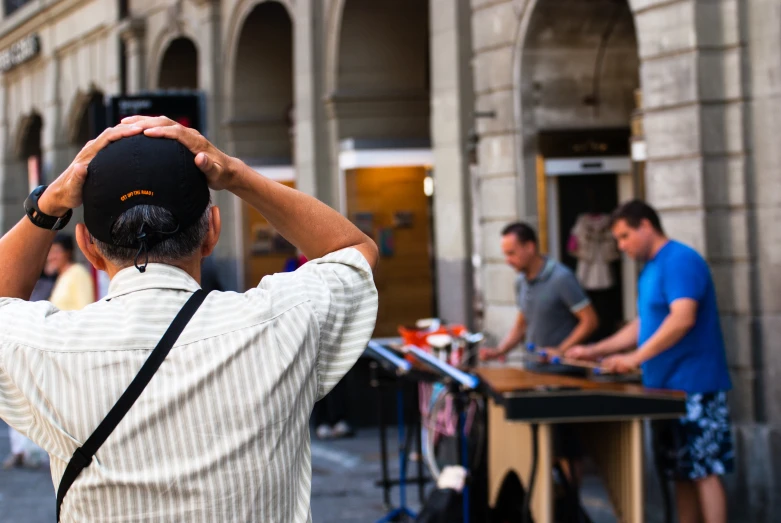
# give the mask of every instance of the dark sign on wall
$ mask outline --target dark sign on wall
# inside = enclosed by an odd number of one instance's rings
[[[202,93],[149,93],[149,94],[126,96],[115,96],[110,98],[108,104],[108,124],[112,126],[119,124],[122,118],[135,115],[150,116],[166,116],[186,127],[194,128],[205,135],[205,121],[203,97]]]
[[[34,58],[40,53],[40,40],[38,34],[31,34],[13,44],[8,48],[0,51],[0,71],[5,72]]]
[[[32,0],[4,0],[4,12],[5,16],[10,16],[14,12],[30,2]]]
[[[541,131],[538,135],[538,153],[547,158],[566,158],[596,156],[629,156],[630,128],[606,128],[604,129],[562,130],[550,131]]]

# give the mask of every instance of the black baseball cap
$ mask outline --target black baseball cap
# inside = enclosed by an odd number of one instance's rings
[[[91,235],[103,243],[118,245],[113,239],[111,231],[118,217],[128,210],[138,205],[152,205],[161,207],[171,212],[178,225],[174,231],[155,231],[147,237],[148,247],[193,225],[201,218],[210,201],[210,194],[205,175],[196,165],[194,154],[178,141],[166,138],[153,138],[140,134],[120,139],[109,144],[97,153],[88,166],[86,182],[83,191],[84,222]],[[119,245],[123,247],[139,247],[141,238],[135,245]]]

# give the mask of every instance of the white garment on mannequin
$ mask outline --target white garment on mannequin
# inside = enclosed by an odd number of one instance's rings
[[[605,214],[580,214],[571,232],[571,238],[569,249],[570,254],[578,259],[576,276],[586,290],[602,290],[610,288],[614,285],[614,279],[610,267],[610,263],[618,259],[619,254],[610,230],[610,217]]]

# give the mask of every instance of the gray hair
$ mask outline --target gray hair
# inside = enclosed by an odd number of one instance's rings
[[[138,252],[138,248],[124,247],[119,245],[136,245],[138,232],[144,224],[147,230],[172,231],[176,229],[177,223],[172,214],[162,207],[150,205],[138,205],[121,214],[112,227],[112,237],[118,245],[104,243],[92,237],[93,242],[103,257],[120,268],[133,266]],[[174,264],[193,256],[201,247],[209,230],[211,205],[208,206],[197,222],[173,236],[169,237],[150,247],[148,253],[150,263]]]

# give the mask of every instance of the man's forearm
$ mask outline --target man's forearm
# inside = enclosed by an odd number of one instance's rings
[[[233,182],[228,189],[258,210],[281,235],[302,251],[307,258],[314,259],[346,247],[355,247],[362,252],[373,268],[377,260],[377,249],[375,244],[353,224],[338,212],[313,197],[268,179],[258,174],[241,161],[236,160],[232,167],[234,171]]]
[[[515,325],[508,333],[498,346],[497,349],[501,354],[506,354],[518,345],[523,339],[525,335],[525,329]]]
[[[559,351],[564,352],[571,348],[584,342],[591,334],[595,330],[591,322],[587,320],[581,320],[571,332],[570,335],[555,348]]]
[[[612,336],[595,344],[591,348],[598,356],[605,356],[619,352],[624,351],[636,346],[639,332],[639,323],[638,319],[634,319]]]
[[[640,364],[645,362],[668,349],[683,338],[692,326],[690,323],[673,315],[668,315],[656,331],[638,350],[635,356]]]

